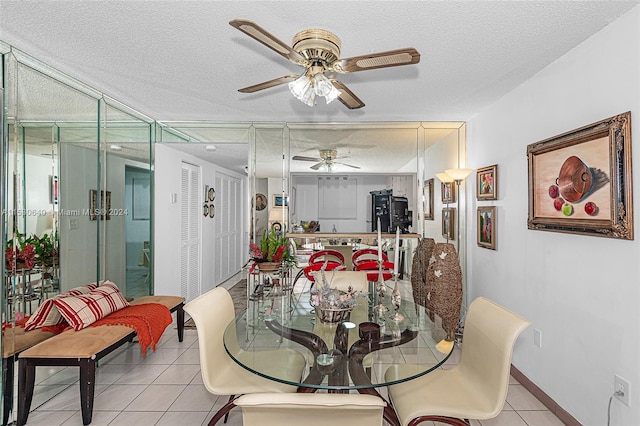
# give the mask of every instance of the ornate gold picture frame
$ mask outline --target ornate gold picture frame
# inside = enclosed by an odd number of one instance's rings
[[[529,199],[528,228],[532,229],[633,240],[633,216],[631,159],[631,112],[626,112],[545,140],[527,146],[529,181]]]

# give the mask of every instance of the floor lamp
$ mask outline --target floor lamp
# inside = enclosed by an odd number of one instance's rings
[[[461,234],[460,225],[460,184],[472,173],[473,169],[463,168],[459,168],[457,169],[446,169],[444,173],[437,173],[436,176],[443,182],[455,182],[457,191],[457,200],[456,198],[457,206],[457,244],[456,244],[459,257],[462,261],[460,254],[460,238]],[[446,354],[453,342],[446,339],[436,345],[437,349],[445,352]],[[464,292],[464,299],[465,311],[468,307],[468,290],[467,285],[465,285]]]
[[[456,183],[457,195],[457,238],[458,242],[457,247],[458,253],[460,250],[460,185],[473,170],[471,169],[464,168],[462,169],[448,169],[444,172],[453,179],[452,180]]]

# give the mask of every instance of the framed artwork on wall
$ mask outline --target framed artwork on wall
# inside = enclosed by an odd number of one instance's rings
[[[532,229],[633,240],[633,216],[631,160],[631,112],[626,112],[527,146],[529,191],[528,229]]]
[[[432,178],[426,180],[424,184],[423,191],[424,207],[423,205],[424,213],[424,218],[427,220],[434,220],[434,179]]]
[[[98,194],[97,190],[90,190],[90,200],[89,219],[92,221],[96,220],[99,215],[101,220],[111,220],[111,191],[100,191],[100,206],[98,207]]]
[[[492,206],[486,207],[482,206],[477,208],[477,245],[480,247],[496,250],[496,207]]]
[[[445,239],[449,240],[453,240],[455,237],[455,208],[446,207],[442,209],[442,234]]]
[[[441,182],[441,201],[444,203],[452,203],[456,202],[455,182]]]
[[[50,198],[49,203],[55,205],[59,204],[58,203],[58,192],[59,188],[58,183],[58,178],[57,176],[49,175],[49,176]]]
[[[258,192],[255,196],[255,209],[256,211],[260,211],[264,210],[267,206],[267,197],[263,194]]]
[[[476,176],[476,188],[477,200],[497,200],[497,165],[493,165],[491,166],[485,167],[477,169]]]
[[[273,195],[273,206],[276,207],[288,207],[289,197],[285,195],[281,195],[275,194],[277,195]]]

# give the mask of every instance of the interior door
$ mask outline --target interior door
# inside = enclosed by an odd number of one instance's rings
[[[201,259],[200,204],[200,167],[184,162],[183,161],[181,173],[181,232],[181,272],[180,276],[181,290],[181,296],[185,297],[188,302],[200,294],[201,286],[201,275],[200,271]]]
[[[214,238],[215,242],[215,284],[217,285],[238,273],[242,267],[242,258],[243,236],[242,229],[243,219],[242,215],[243,209],[243,187],[241,179],[221,173],[217,173],[215,178],[216,190],[220,199],[215,202],[216,209]]]

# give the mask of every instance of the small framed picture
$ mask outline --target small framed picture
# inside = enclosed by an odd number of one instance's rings
[[[453,240],[455,237],[455,227],[454,223],[455,217],[455,208],[451,208],[447,207],[442,209],[442,234],[445,239],[449,240]]]
[[[57,205],[58,203],[58,177],[56,176],[49,175],[50,198],[49,203],[52,204]]]
[[[256,211],[260,211],[264,210],[267,206],[267,198],[264,194],[260,193],[257,193],[252,201],[252,203],[255,199],[255,209]]]
[[[476,178],[476,188],[477,200],[497,200],[497,164],[490,166],[477,169]]]
[[[490,207],[477,207],[477,243],[479,247],[496,250],[496,209],[495,205]]]
[[[453,182],[441,182],[441,197],[442,203],[452,203],[456,202],[455,183]]]
[[[97,219],[99,215],[101,220],[110,220],[111,210],[111,191],[100,191],[100,206],[98,206],[98,194],[97,190],[90,190],[90,201],[89,218],[92,221]]]
[[[276,207],[288,207],[289,199],[289,197],[285,195],[286,196],[275,194],[277,195],[273,195],[273,206]]]
[[[425,220],[434,220],[434,179],[432,178],[425,181],[423,189],[424,205],[424,216]]]

